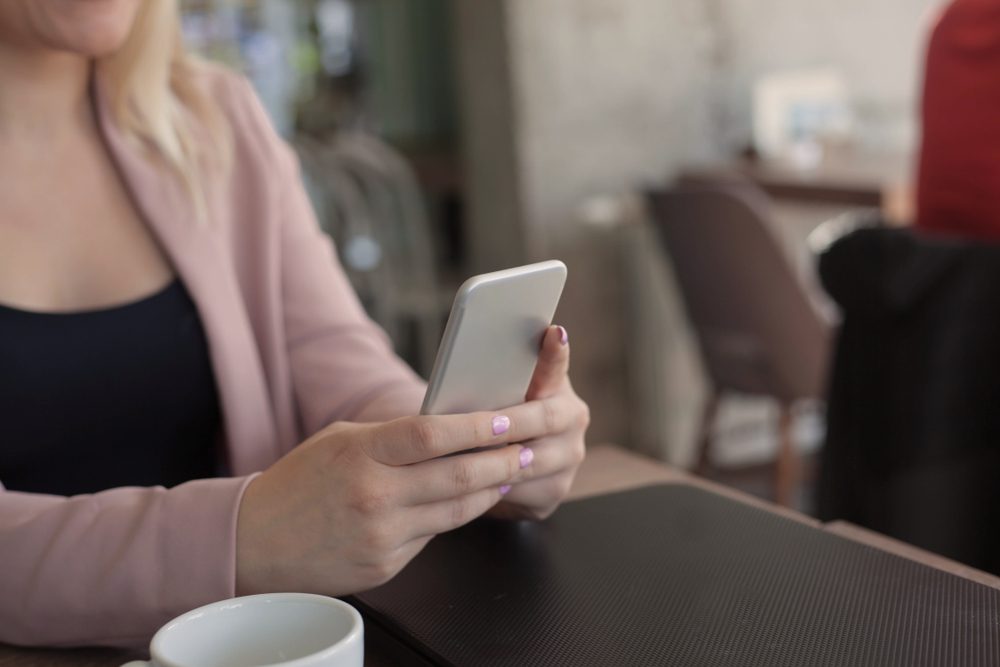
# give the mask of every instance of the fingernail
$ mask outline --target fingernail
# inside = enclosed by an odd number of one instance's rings
[[[494,435],[500,435],[508,431],[510,427],[510,418],[506,416],[493,416],[492,423],[492,431]]]
[[[559,330],[560,334],[560,341],[563,346],[568,345],[568,333],[565,328],[561,326],[556,326]]]
[[[525,468],[530,465],[534,458],[534,454],[532,449],[526,447],[521,450],[519,456],[520,468]]]
[[[505,495],[510,492],[511,488],[512,488],[511,485],[504,485],[500,487],[499,491],[501,495]]]

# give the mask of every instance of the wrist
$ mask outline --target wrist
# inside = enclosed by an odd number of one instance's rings
[[[258,543],[262,531],[259,526],[258,515],[259,496],[261,489],[260,476],[256,475],[245,487],[238,508],[236,531],[235,572],[235,584],[234,588],[236,596],[265,592],[263,584],[265,567],[261,557],[262,553]]]

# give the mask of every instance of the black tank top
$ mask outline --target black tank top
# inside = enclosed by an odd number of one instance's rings
[[[185,481],[216,475],[220,424],[220,408],[205,335],[195,307],[181,281],[177,280],[151,297],[117,307],[73,313],[41,313],[0,306],[0,481],[9,490],[68,495],[94,492],[120,486],[173,486]]]

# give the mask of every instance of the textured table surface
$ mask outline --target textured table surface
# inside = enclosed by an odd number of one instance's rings
[[[821,525],[814,519],[720,485],[699,478],[613,446],[601,445],[592,447],[574,485],[571,497],[578,499],[659,483],[674,483],[694,486],[815,526]],[[67,650],[27,649],[0,645],[0,667],[117,667],[128,660],[144,656],[122,651],[99,649],[71,649]],[[1000,578],[843,522],[835,522],[822,527],[837,534],[971,580],[1000,589]],[[376,642],[368,642],[366,664],[375,667],[398,664],[389,647]]]

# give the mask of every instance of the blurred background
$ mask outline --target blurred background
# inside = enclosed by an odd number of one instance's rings
[[[569,281],[557,318],[573,338],[573,381],[594,412],[589,442],[613,442],[812,513],[818,452],[824,440],[824,372],[839,311],[816,279],[815,254],[831,219],[845,224],[874,215],[883,226],[911,221],[921,73],[927,36],[938,0],[386,0],[183,0],[185,37],[196,51],[240,69],[252,80],[279,130],[296,146],[322,226],[336,239],[343,263],[370,313],[388,330],[401,354],[423,375],[429,371],[455,288],[471,274],[553,257],[569,264]],[[670,226],[671,216],[705,217],[737,228],[695,231]],[[767,315],[774,332],[739,333],[753,313]],[[672,198],[677,188],[722,193],[722,198]],[[762,281],[757,293],[743,293],[739,269]],[[698,255],[718,241],[717,254]]]

